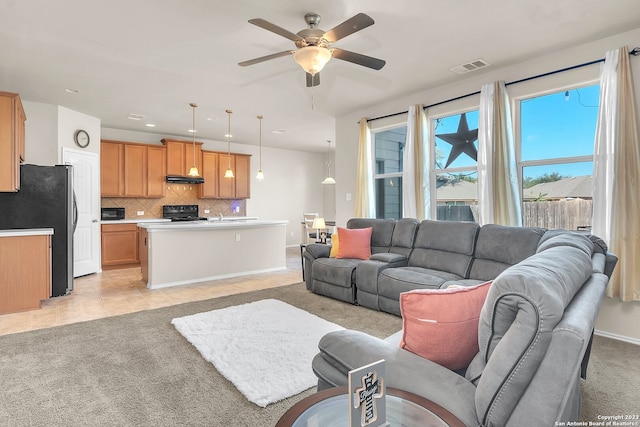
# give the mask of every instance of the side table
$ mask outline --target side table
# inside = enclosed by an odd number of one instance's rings
[[[275,427],[312,427],[319,426],[326,427],[339,426],[343,427],[349,425],[348,414],[348,388],[344,386],[323,390],[300,401],[290,408],[279,420]],[[411,427],[465,427],[463,423],[449,411],[425,398],[412,393],[397,389],[386,387],[387,397],[386,404],[387,420],[390,427],[400,426]]]

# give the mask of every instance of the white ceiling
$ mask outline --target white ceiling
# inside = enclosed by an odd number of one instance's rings
[[[492,65],[486,70],[503,67],[532,57],[637,28],[640,21],[639,0],[568,0],[552,1],[508,0],[337,0],[331,1],[285,0],[0,0],[0,90],[19,92],[23,100],[64,106],[99,118],[103,127],[124,129],[191,138],[191,102],[197,103],[197,138],[225,141],[227,122],[226,109],[232,109],[232,143],[258,144],[258,115],[263,115],[263,142],[264,146],[323,152],[334,135],[335,116],[463,78],[448,69],[480,57]],[[312,89],[305,87],[305,74],[290,56],[246,67],[238,67],[238,62],[296,47],[291,41],[246,22],[252,18],[261,18],[295,33],[305,28],[304,14],[312,11],[321,15],[320,29],[328,30],[361,11],[374,18],[375,24],[337,42],[334,46],[386,60],[386,66],[379,72],[333,58],[321,73],[321,85]],[[127,119],[129,112],[146,116],[141,122]],[[65,88],[80,90],[78,94],[66,93]],[[155,128],[144,127],[146,122],[157,124]],[[271,133],[278,128],[287,132],[279,134]]]

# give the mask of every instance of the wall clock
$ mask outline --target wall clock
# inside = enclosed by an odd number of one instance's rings
[[[82,148],[86,148],[89,144],[90,142],[90,138],[88,132],[82,129],[75,131],[74,138],[75,144]]]

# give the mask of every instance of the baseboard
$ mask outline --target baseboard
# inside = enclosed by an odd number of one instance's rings
[[[626,342],[637,345],[640,345],[640,339],[625,336],[604,331],[598,330],[597,329],[594,331],[595,335],[596,335],[617,340]]]

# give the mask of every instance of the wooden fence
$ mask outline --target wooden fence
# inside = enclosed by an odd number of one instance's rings
[[[592,200],[576,199],[568,199],[568,200],[533,202],[525,202],[523,205],[523,226],[535,226],[553,229],[559,228],[560,229],[576,230],[579,228],[590,227],[592,219]]]
[[[592,219],[592,200],[576,199],[566,199],[568,200],[529,202],[524,202],[523,207],[523,226],[540,227],[551,229],[561,229],[576,230],[586,228],[590,228]],[[442,220],[467,221],[477,221],[477,205],[451,206],[439,205],[437,208],[437,219]]]

